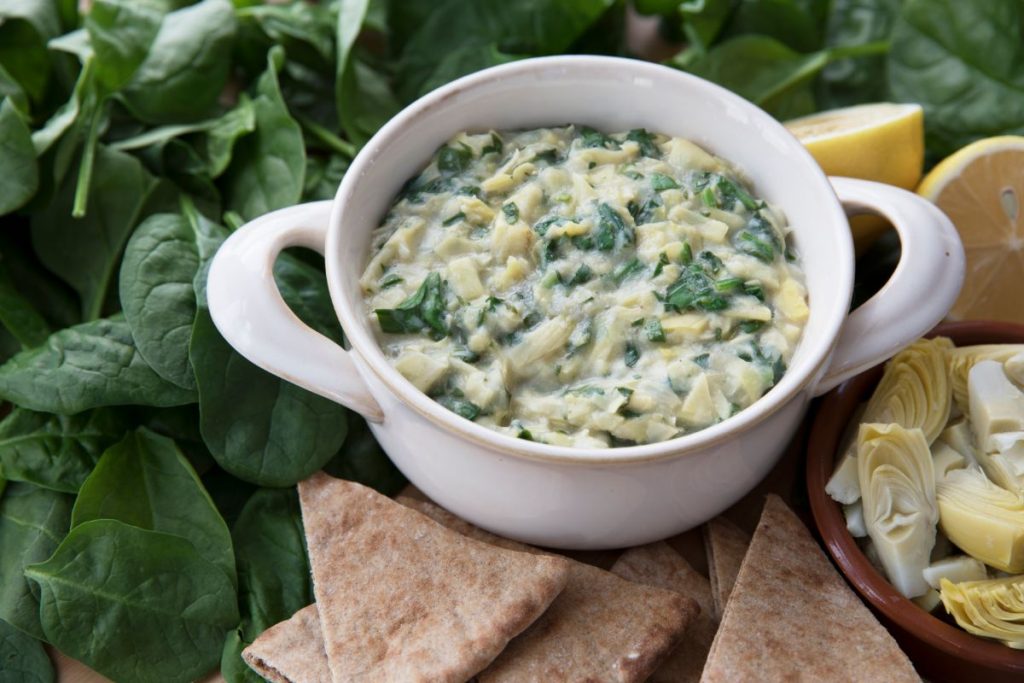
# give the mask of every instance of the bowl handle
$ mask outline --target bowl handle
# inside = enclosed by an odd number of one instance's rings
[[[211,316],[219,332],[240,354],[259,367],[310,391],[337,402],[376,422],[383,421],[383,413],[358,372],[348,351],[304,324],[285,303],[275,283],[272,268],[279,254],[287,247],[306,247],[323,254],[332,201],[318,201],[274,211],[245,224],[228,238],[215,255],[209,271],[207,293]]]
[[[958,296],[964,279],[965,256],[957,231],[950,220],[934,205],[913,193],[891,186],[863,180],[832,177],[831,182],[848,216],[866,213],[881,214],[897,229],[901,244],[901,258],[890,280],[870,299],[850,314],[842,329],[829,368],[814,390],[814,395],[821,395],[841,382],[890,357],[900,349],[925,334],[946,315]]]

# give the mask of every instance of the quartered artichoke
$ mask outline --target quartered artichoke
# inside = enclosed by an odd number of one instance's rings
[[[857,460],[865,526],[878,554],[888,579],[905,597],[912,598],[925,594],[930,588],[923,575],[930,562],[930,554],[935,543],[938,514],[932,458],[925,433],[919,428],[907,429],[897,424],[862,424],[859,431]]]
[[[948,372],[948,356],[955,349],[948,338],[939,337],[932,339],[922,339],[909,346],[891,359],[861,418],[861,423],[895,423],[907,429],[920,428],[928,446],[939,436],[948,421],[951,407],[951,389]],[[856,443],[845,450],[836,469],[826,487],[826,491],[834,500],[849,505],[860,497],[856,462]]]
[[[968,411],[968,375],[971,369],[976,363],[987,360],[996,361],[1003,365],[1005,373],[1014,381],[1024,385],[1024,344],[991,344],[969,346],[953,349],[949,356],[949,364],[953,398],[963,411]]]
[[[937,487],[936,498],[940,519],[940,527],[950,540],[970,555],[990,566],[1012,573],[1024,572],[1024,497],[997,486],[980,470],[969,468],[951,471]]]
[[[1005,578],[954,583],[944,578],[941,583],[941,599],[947,611],[962,628],[975,635],[1000,640],[1012,648],[1024,649],[1024,575]]]

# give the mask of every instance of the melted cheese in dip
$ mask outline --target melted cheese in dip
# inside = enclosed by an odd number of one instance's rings
[[[809,311],[802,273],[787,240],[788,228],[781,213],[756,197],[737,169],[686,140],[635,130],[615,135],[571,126],[527,131],[458,135],[445,145],[418,176],[409,181],[374,234],[373,253],[361,279],[367,311],[386,356],[416,387],[464,418],[520,438],[560,445],[599,447],[659,442],[712,425],[747,407],[780,380],[799,340]]]

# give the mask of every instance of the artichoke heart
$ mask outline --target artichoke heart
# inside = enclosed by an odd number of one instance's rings
[[[894,356],[886,366],[883,376],[868,403],[861,419],[860,423],[894,423],[908,429],[921,428],[929,446],[939,436],[949,419],[952,402],[948,368],[948,356],[955,348],[948,338],[938,337],[933,339],[921,339]],[[845,448],[837,466],[826,487],[826,492],[836,500],[844,504],[852,504],[859,496],[856,488],[857,468],[853,461],[857,456],[856,443]]]
[[[1024,383],[1024,344],[989,344],[962,347],[953,349],[949,356],[949,364],[953,398],[961,409],[968,410],[968,376],[972,367],[979,362],[989,360],[1004,364],[1004,370],[1009,377],[1019,383]]]
[[[951,341],[944,337],[919,340],[896,355],[887,365],[882,378],[867,406],[862,422],[895,423],[908,429],[921,428],[926,440],[929,445],[940,435],[949,420],[952,396],[947,365],[949,354],[955,350]]]
[[[1024,497],[993,484],[980,469],[967,468],[950,472],[938,486],[936,496],[939,512],[939,525],[950,540],[971,556],[995,568],[1012,573],[1024,572]]]
[[[858,438],[858,469],[865,525],[889,580],[905,597],[912,598],[925,594],[930,587],[922,574],[930,562],[930,555],[936,539],[936,524],[938,520],[933,463],[926,436],[920,428],[907,429],[897,424],[862,424]]]
[[[944,578],[941,582],[941,598],[947,612],[952,615],[960,626],[972,634],[1001,641],[1011,648],[1024,649],[1024,576],[1012,576],[1005,578],[954,583]]]

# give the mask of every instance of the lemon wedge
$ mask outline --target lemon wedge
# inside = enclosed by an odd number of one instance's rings
[[[951,319],[990,319],[1024,323],[1024,306],[1019,295],[1024,284],[1024,216],[1021,205],[1024,200],[1024,136],[1001,136],[978,141],[963,148],[938,164],[922,181],[918,193],[933,202],[946,213],[956,226],[966,251],[967,269],[963,288],[949,315]]]
[[[804,145],[827,174],[864,179],[893,185],[910,190],[915,188],[922,175],[924,152],[923,109],[915,104],[875,103],[831,110],[792,120],[784,124]],[[851,219],[851,228],[858,253],[862,251],[889,226],[884,219],[874,216],[858,216]]]

